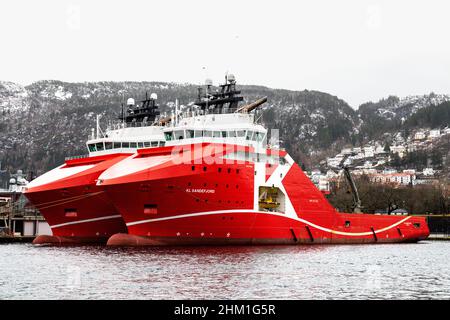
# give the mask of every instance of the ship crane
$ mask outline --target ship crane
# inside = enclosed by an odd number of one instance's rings
[[[344,162],[347,160],[348,156],[347,154],[341,161],[338,166],[341,169],[343,169],[344,175],[350,187],[352,193],[353,201],[353,212],[356,213],[362,213],[362,206],[358,191],[355,183],[349,169],[348,165],[344,165]]]
[[[259,99],[256,101],[247,105],[241,107],[234,112],[248,113],[255,109],[266,102],[267,102],[267,97],[262,97],[264,98]]]

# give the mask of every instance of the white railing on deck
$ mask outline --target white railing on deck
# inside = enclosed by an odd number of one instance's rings
[[[89,157],[89,154],[86,154],[82,155],[78,155],[65,157],[65,161],[70,160],[85,158]]]

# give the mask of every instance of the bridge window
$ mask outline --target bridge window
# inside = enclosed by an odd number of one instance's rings
[[[194,138],[194,130],[186,130],[186,138]]]
[[[219,131],[214,131],[213,137],[216,138],[220,138],[221,136],[221,132]]]
[[[260,132],[255,132],[254,140],[258,141],[259,142],[263,141],[264,137],[264,133]]]
[[[108,150],[112,149],[112,142],[105,142],[105,149]]]
[[[151,146],[151,143],[149,141],[145,141],[147,142],[144,142],[144,146],[147,148]]]
[[[212,131],[208,130],[204,130],[206,131],[203,131],[203,136],[206,137],[212,137]]]
[[[138,148],[143,148],[143,142],[138,142]]]
[[[129,148],[130,147],[130,143],[128,142],[122,142],[122,148]]]
[[[97,152],[98,151],[102,151],[104,150],[104,146],[103,142],[99,142],[101,143],[96,143]]]
[[[178,131],[174,131],[175,139],[178,140],[184,139],[185,135],[184,134],[184,130],[176,130]]]
[[[253,136],[253,133],[255,132],[248,130],[246,136],[246,140],[252,140]]]
[[[165,146],[165,141],[160,141],[159,147],[160,146]]]
[[[170,132],[165,132],[164,135],[165,135],[165,139],[166,141],[170,141],[173,140],[173,135],[172,131],[168,131]]]
[[[226,131],[222,131],[222,137],[225,138],[227,137],[227,132]]]
[[[89,144],[88,146],[89,152],[95,152],[96,151],[96,147],[95,144]]]
[[[203,136],[203,132],[200,130],[195,130],[194,133],[194,137],[197,138],[201,137]]]
[[[137,143],[135,142],[130,142],[130,148],[137,148]]]
[[[121,143],[119,142],[114,142],[113,144],[113,148],[116,149],[122,148],[121,147]]]
[[[228,137],[236,137],[236,131],[232,130],[234,131],[228,131]]]
[[[245,130],[237,130],[237,137],[244,137],[245,135]]]

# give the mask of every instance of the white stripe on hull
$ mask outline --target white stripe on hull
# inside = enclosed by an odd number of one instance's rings
[[[194,213],[167,217],[144,220],[137,221],[126,223],[127,226],[139,225],[140,224],[149,223],[168,220],[188,218],[193,217],[222,214],[235,213],[251,213],[268,214],[290,219],[307,224],[308,225],[317,229],[334,234],[348,236],[364,236],[373,235],[373,231],[367,232],[362,232],[356,233],[344,232],[335,230],[320,226],[308,221],[301,218],[295,217],[290,217],[278,212],[264,212],[253,210],[245,209],[243,210],[228,210],[214,211]],[[374,229],[374,233],[380,233],[386,231],[395,227],[406,221],[412,217],[409,216],[393,224],[381,229],[375,230]]]
[[[60,224],[50,226],[52,229],[60,227],[69,225],[73,225],[77,224],[86,223],[104,220],[110,219],[121,218],[121,215],[110,215],[112,216],[107,216],[96,218],[89,219],[83,220],[74,221]]]

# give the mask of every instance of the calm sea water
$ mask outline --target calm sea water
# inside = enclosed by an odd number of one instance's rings
[[[424,241],[416,244],[328,246],[197,247],[169,248],[111,248],[96,246],[62,247],[37,247],[30,244],[0,244],[0,299],[252,299],[409,299],[450,299],[450,242]]]

